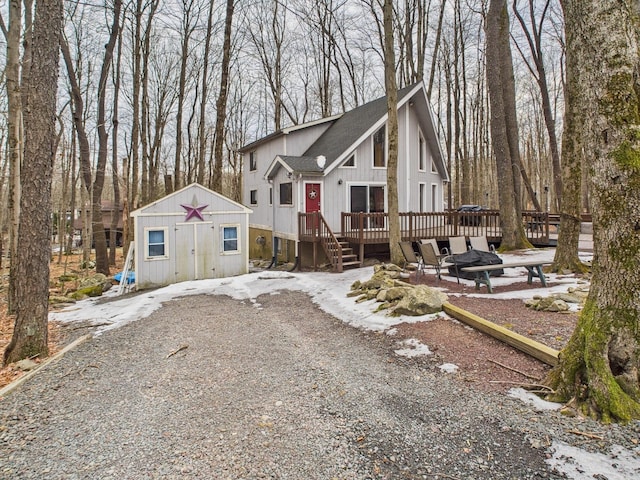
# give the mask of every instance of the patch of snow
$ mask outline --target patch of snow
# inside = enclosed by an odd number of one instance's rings
[[[414,357],[426,355],[430,355],[432,353],[428,347],[416,339],[408,339],[400,343],[409,347],[410,348],[399,349],[394,351],[397,355],[411,358]]]
[[[439,368],[442,372],[447,373],[455,373],[457,372],[459,368],[456,364],[446,363],[441,365],[440,364]]]
[[[508,391],[508,396],[513,398],[518,399],[527,404],[531,405],[536,411],[555,410],[559,410],[562,406],[561,404],[553,402],[546,401],[542,399],[536,395],[521,388],[513,388]]]
[[[554,441],[550,449],[552,455],[546,462],[557,471],[564,474],[567,478],[577,480],[592,480],[597,477],[609,480],[627,480],[640,478],[640,452],[637,448],[634,452],[617,445],[612,446],[609,455],[589,452],[562,442]]]

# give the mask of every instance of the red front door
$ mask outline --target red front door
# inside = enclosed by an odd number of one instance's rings
[[[305,212],[308,213],[320,211],[321,200],[320,193],[320,183],[306,183],[305,186]]]
[[[306,183],[305,186],[305,213],[319,212],[321,203],[320,187],[320,183]],[[312,219],[308,219],[307,224],[307,229],[311,229],[315,230],[318,226],[318,218],[314,216]]]

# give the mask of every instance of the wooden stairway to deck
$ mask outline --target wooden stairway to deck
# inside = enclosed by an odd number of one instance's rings
[[[358,256],[350,245],[348,241],[341,237],[337,237],[339,246],[341,250],[342,254],[342,264],[343,268],[352,267],[358,267],[362,264]]]

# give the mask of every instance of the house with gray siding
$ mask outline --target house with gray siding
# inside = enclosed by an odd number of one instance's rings
[[[134,220],[135,241],[134,248],[134,266],[137,289],[157,287],[190,280],[228,277],[248,273],[249,264],[248,231],[250,209],[198,184],[194,183],[130,213]]]
[[[387,100],[382,97],[343,114],[283,129],[247,145],[240,150],[243,156],[243,203],[252,209],[249,221],[251,257],[271,258],[275,252],[279,258],[291,260],[300,256],[304,246],[301,242],[300,214],[320,211],[324,225],[336,236],[341,236],[343,213],[387,213],[388,196],[387,181]],[[398,181],[399,211],[404,212],[432,212],[444,210],[444,186],[449,180],[424,84],[420,82],[398,91]],[[374,229],[379,226],[370,220],[365,228]]]

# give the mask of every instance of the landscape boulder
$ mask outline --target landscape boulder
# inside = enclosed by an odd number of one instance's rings
[[[368,281],[357,281],[352,284],[351,291],[346,296],[357,297],[356,303],[375,299],[379,304],[377,311],[387,309],[394,315],[406,315],[417,316],[435,313],[442,310],[442,304],[447,301],[447,296],[439,291],[424,285],[413,285],[404,281],[401,276],[402,268],[392,264],[374,265],[374,274]]]
[[[397,304],[393,309],[393,313],[398,315],[421,316],[436,313],[442,310],[443,303],[447,301],[448,297],[444,293],[424,285],[418,285],[408,290],[407,294],[401,298]]]

